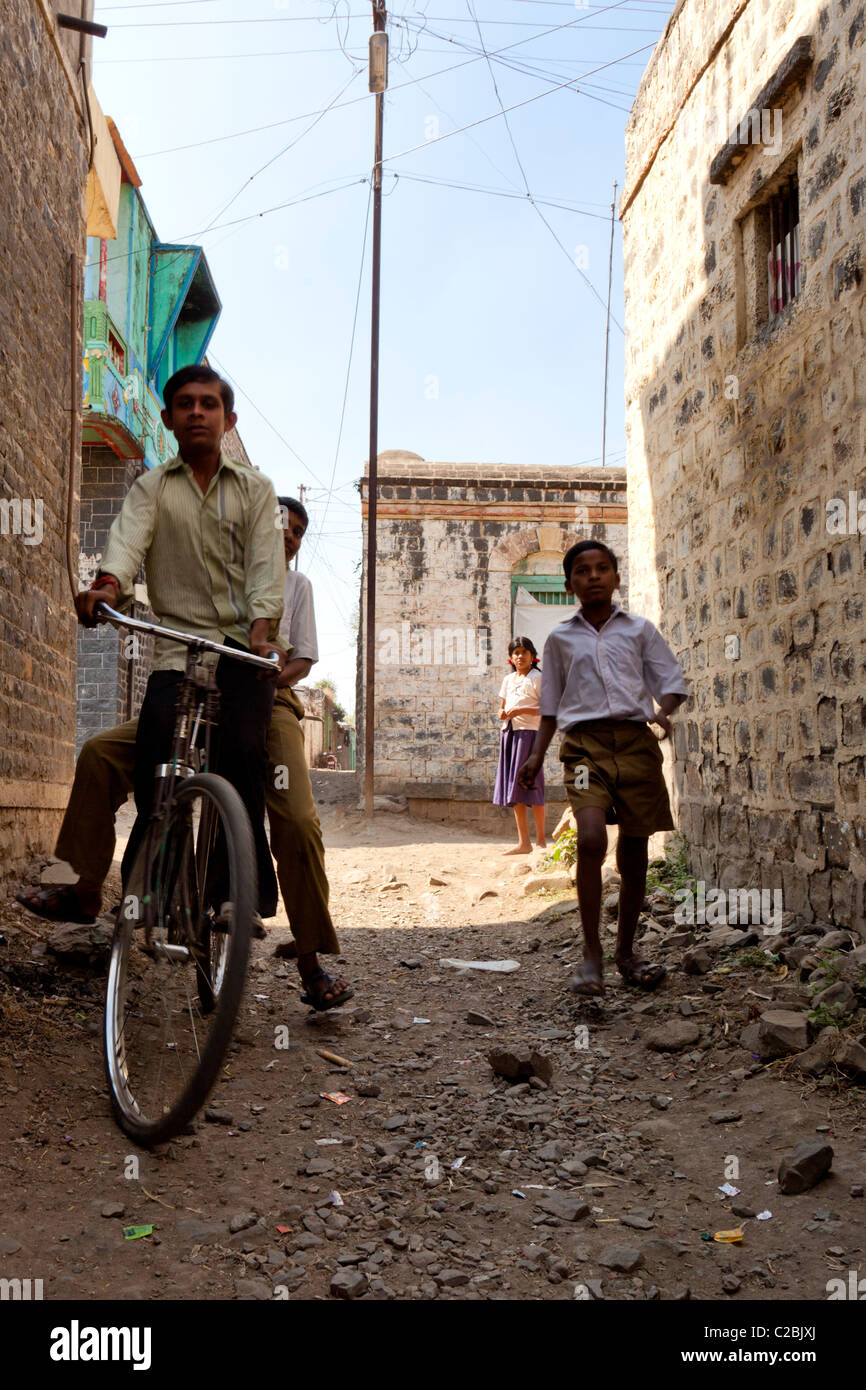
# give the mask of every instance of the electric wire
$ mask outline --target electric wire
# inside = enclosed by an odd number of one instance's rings
[[[352,326],[340,419],[328,494],[310,562],[311,565],[318,551],[319,539],[326,519],[339,457],[346,411],[360,300],[364,271],[367,239],[369,227],[369,217],[372,198],[372,180],[370,180],[365,218],[361,257]]]
[[[348,80],[335,95],[326,107],[322,109],[299,135],[270,158],[250,175],[231,197],[219,210],[203,230],[205,232],[209,230],[220,216],[224,214],[258,176],[281,158],[290,150],[299,144],[301,140],[314,129],[356,79],[361,69],[356,69]]]

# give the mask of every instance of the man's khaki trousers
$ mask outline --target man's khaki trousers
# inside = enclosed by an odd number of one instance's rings
[[[266,796],[271,848],[276,860],[279,885],[299,954],[313,953],[339,954],[339,944],[328,909],[329,887],[325,869],[324,846],[305,756],[304,739],[298,713],[302,708],[299,698],[290,690],[277,691],[268,738],[269,767]],[[55,851],[57,857],[68,862],[82,879],[102,884],[111,866],[115,847],[114,814],[132,792],[137,719],[91,737],[82,747],[77,763],[73,786]]]

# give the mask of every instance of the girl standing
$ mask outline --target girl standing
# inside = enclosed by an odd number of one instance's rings
[[[543,770],[539,772],[534,785],[530,791],[518,784],[518,775],[531,750],[540,721],[540,703],[541,681],[536,648],[529,637],[516,637],[509,643],[509,665],[513,670],[504,679],[499,693],[501,701],[499,716],[503,726],[493,801],[496,805],[514,806],[518,835],[518,847],[505,852],[510,855],[531,853],[532,847],[529,837],[527,807],[533,806],[537,847],[546,848]]]

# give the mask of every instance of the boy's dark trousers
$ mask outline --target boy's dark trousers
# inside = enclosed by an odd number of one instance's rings
[[[277,882],[264,828],[267,739],[276,687],[274,679],[259,679],[258,668],[221,656],[214,675],[220,692],[219,728],[212,735],[212,770],[227,779],[237,790],[249,815],[256,852],[260,914],[264,919],[275,915],[277,908]],[[181,671],[154,671],[149,679],[138,722],[134,778],[134,796],[138,815],[122,860],[122,878],[126,884],[152,808],[156,765],[167,761],[171,753],[178,687],[184,676]],[[229,638],[224,645],[245,649]]]

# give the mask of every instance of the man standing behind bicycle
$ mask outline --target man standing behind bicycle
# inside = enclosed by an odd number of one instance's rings
[[[106,620],[93,612],[100,600],[120,609],[131,601],[135,579],[144,563],[150,607],[163,625],[262,656],[270,654],[282,612],[285,575],[282,534],[273,486],[262,473],[229,459],[221,450],[223,435],[236,423],[232,388],[208,366],[183,367],[165,383],[162,421],[178,440],[179,455],[136,478],[110,531],[100,570],[91,588],[75,598],[79,621],[87,627]],[[277,906],[277,884],[264,830],[264,801],[267,770],[266,744],[275,691],[274,678],[240,662],[221,657],[215,669],[222,707],[214,768],[235,786],[247,809],[255,841],[261,917],[274,916]],[[153,665],[139,717],[134,782],[137,818],[124,858],[124,879],[133,861],[152,807],[155,767],[170,756],[177,692],[185,667],[186,649],[167,639],[156,638]]]

